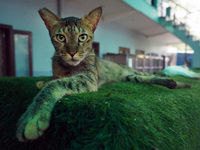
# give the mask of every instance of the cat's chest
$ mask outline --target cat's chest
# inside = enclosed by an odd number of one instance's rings
[[[53,77],[56,78],[60,78],[69,77],[73,75],[73,71],[70,70],[66,67],[65,67],[62,65],[58,63],[54,62],[52,65],[53,73]]]
[[[71,66],[72,67],[68,66],[68,67],[63,65],[59,63],[54,62],[53,65],[53,74],[54,78],[59,78],[70,77],[74,75],[82,72],[83,70],[82,71],[81,67],[77,67]]]

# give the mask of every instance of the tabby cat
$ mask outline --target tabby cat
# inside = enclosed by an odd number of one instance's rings
[[[141,73],[134,70],[128,67],[118,65],[114,63],[99,59],[95,55],[92,45],[94,36],[94,32],[97,27],[100,18],[102,14],[102,8],[100,7],[95,9],[80,19],[75,17],[61,18],[56,15],[46,8],[40,9],[39,13],[49,31],[50,37],[55,49],[55,53],[52,59],[53,76],[51,81],[45,84],[38,94],[35,97],[32,103],[21,117],[18,122],[16,134],[19,141],[35,140],[42,135],[44,131],[48,128],[51,115],[51,113],[57,101],[66,95],[97,91],[99,87],[103,84],[111,82],[127,81],[141,83],[147,83],[158,84],[166,87],[172,89],[179,87],[178,83],[171,79],[152,76],[154,75],[145,76]],[[38,86],[42,87],[44,85],[39,81]],[[183,84],[180,86],[185,87],[188,85]]]

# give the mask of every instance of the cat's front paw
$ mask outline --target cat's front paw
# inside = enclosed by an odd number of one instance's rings
[[[161,85],[163,85],[170,89],[175,89],[177,87],[177,83],[172,79],[166,78],[165,79],[161,81]]]
[[[177,84],[173,79],[165,78],[155,78],[152,80],[154,84],[156,84],[164,86],[170,89],[174,89],[177,88]]]
[[[47,83],[44,81],[38,81],[36,84],[36,85],[38,89],[42,89]]]
[[[177,83],[172,79],[168,79],[168,83],[169,83],[167,87],[171,89],[175,89],[177,87]]]
[[[40,112],[33,116],[31,114],[25,113],[19,120],[17,129],[16,134],[17,137],[19,141],[24,142],[26,142],[28,140],[34,140],[38,138],[43,135],[43,132],[48,128],[49,124],[50,116],[44,113]]]

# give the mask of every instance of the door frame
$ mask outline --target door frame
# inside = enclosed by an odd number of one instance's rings
[[[14,34],[28,35],[29,39],[28,37],[28,42],[29,56],[29,76],[33,76],[33,72],[32,61],[32,32],[26,31],[17,30],[13,30],[13,36],[14,38]]]
[[[15,62],[14,49],[14,45],[13,30],[12,26],[8,25],[0,24],[0,29],[1,29],[5,31],[7,36],[6,37],[6,52],[5,50],[6,55],[4,59],[6,60],[7,69],[6,70],[6,76],[16,76],[15,69]]]
[[[99,58],[100,52],[99,48],[100,50],[100,46],[99,42],[93,42],[92,46],[97,57],[98,56]]]

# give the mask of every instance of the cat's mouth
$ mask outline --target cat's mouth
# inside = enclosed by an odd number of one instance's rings
[[[66,62],[68,63],[68,64],[73,66],[77,66],[80,62],[81,61],[73,58],[72,58]]]
[[[77,66],[83,59],[83,57],[81,57],[78,55],[71,56],[69,55],[66,55],[62,56],[63,61],[67,64],[73,66]]]
[[[77,60],[73,58],[72,57],[70,61],[74,62],[78,62],[80,60]]]

